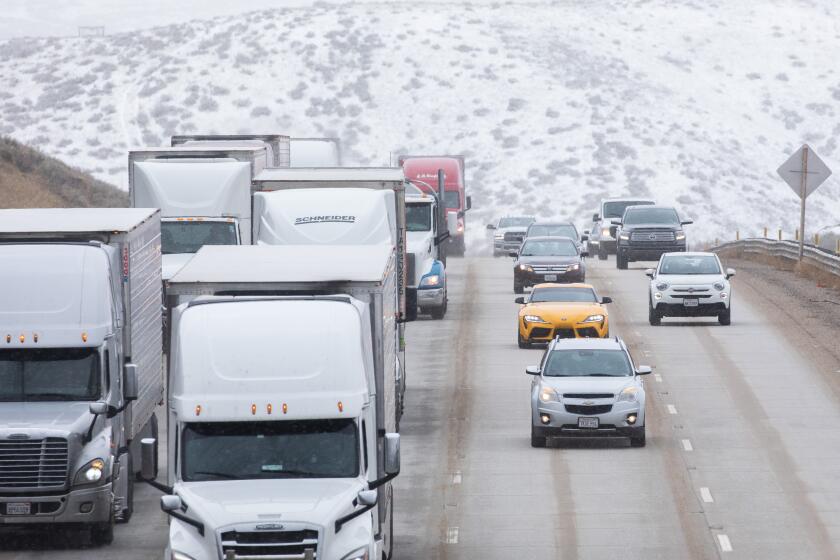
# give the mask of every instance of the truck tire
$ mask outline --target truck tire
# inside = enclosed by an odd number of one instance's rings
[[[618,252],[616,254],[616,263],[617,269],[624,270],[628,269],[628,261],[627,257]]]
[[[649,324],[652,326],[659,326],[661,323],[661,314],[653,308],[653,307],[649,302]]]
[[[536,435],[536,433],[533,424],[531,426],[531,447],[536,448],[545,448],[547,442],[546,437]]]
[[[608,254],[607,250],[603,246],[599,246],[598,253],[598,259],[601,260],[607,260],[608,258]]]
[[[514,282],[513,286],[513,290],[515,294],[523,294],[524,292],[524,286],[518,284]]]
[[[95,546],[103,546],[112,544],[114,536],[114,528],[115,518],[112,510],[110,520],[104,523],[92,525],[90,529],[90,537],[91,543]]]
[[[718,320],[720,325],[727,326],[731,324],[731,303],[730,307],[725,310],[718,315]]]
[[[430,309],[431,318],[435,320],[440,320],[444,318],[446,311],[446,303],[442,306],[433,308]]]

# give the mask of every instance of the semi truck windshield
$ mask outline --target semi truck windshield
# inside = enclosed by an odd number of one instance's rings
[[[359,476],[359,443],[358,428],[353,420],[312,420],[303,421],[188,423],[184,429],[182,442],[182,479],[188,481],[282,478],[342,478]]]
[[[0,350],[0,401],[9,402],[57,401],[92,401],[100,398],[101,378],[98,350],[94,348],[74,349],[28,349]]]
[[[161,226],[162,254],[169,254],[195,253],[204,245],[237,245],[236,226],[235,222],[219,221],[162,221]]]
[[[431,230],[431,204],[406,204],[406,217],[407,231],[421,232]]]

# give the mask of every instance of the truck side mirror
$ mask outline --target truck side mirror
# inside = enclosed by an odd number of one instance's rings
[[[152,480],[156,478],[156,459],[155,455],[156,445],[156,438],[143,438],[141,441],[141,477],[145,480]]]
[[[594,213],[593,216],[592,221],[595,222],[601,221],[600,220],[600,216],[598,213]]]
[[[489,230],[494,230],[496,229],[496,225],[494,224],[487,224],[486,229]]]
[[[580,252],[580,256],[583,258],[589,257],[589,253],[587,250],[583,250]]]
[[[162,511],[169,513],[170,512],[181,510],[183,506],[180,496],[174,495],[165,495],[161,497],[160,503]]]
[[[689,225],[693,224],[693,220],[684,220],[680,222],[682,226],[683,225]]]
[[[459,215],[455,212],[446,212],[446,224],[448,231],[453,233],[457,232]]]
[[[138,398],[137,368],[136,364],[128,363],[124,365],[123,388],[123,397],[126,402],[133,401]]]
[[[359,505],[366,506],[372,506],[376,505],[378,498],[378,492],[374,490],[365,490],[359,492],[357,496],[357,501]]]
[[[617,233],[617,227],[616,225],[612,225],[609,229],[610,235],[611,237],[615,238]]]
[[[470,210],[472,207],[471,196],[466,196],[466,205],[465,210]]]
[[[386,433],[384,441],[384,470],[386,474],[395,474],[400,472],[400,434],[396,433]]]
[[[91,414],[96,415],[100,415],[105,414],[108,410],[108,403],[99,401],[89,403],[89,410]]]

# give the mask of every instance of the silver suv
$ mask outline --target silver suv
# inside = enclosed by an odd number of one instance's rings
[[[652,372],[649,366],[635,366],[626,345],[618,338],[606,339],[587,338],[575,339],[556,339],[549,344],[540,365],[527,367],[525,372],[533,377],[531,392],[531,406],[532,414],[531,447],[545,447],[549,438],[596,437],[627,437],[633,447],[643,447],[645,443],[645,392],[641,377]]]
[[[498,224],[488,224],[486,229],[494,231],[493,242],[493,256],[506,255],[512,251],[518,251],[526,234],[529,226],[537,220],[532,216],[508,216],[499,219]]]

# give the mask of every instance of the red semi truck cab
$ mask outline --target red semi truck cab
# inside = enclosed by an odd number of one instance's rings
[[[465,214],[471,207],[471,197],[466,195],[465,180],[465,161],[462,155],[427,156],[403,155],[398,158],[399,165],[403,167],[405,177],[422,190],[429,193],[437,194],[437,184],[438,170],[443,170],[445,175],[444,188],[444,204],[448,212],[453,212],[457,214],[457,231],[450,231],[450,254],[463,255],[465,251]]]

